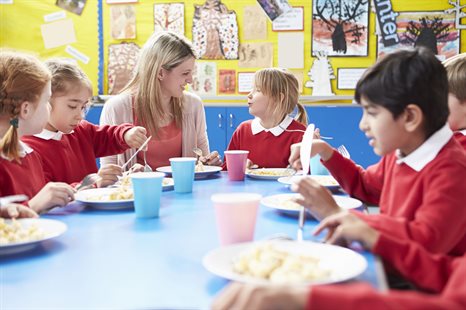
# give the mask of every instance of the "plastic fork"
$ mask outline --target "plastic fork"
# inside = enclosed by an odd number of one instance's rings
[[[152,172],[153,170],[147,162],[146,160],[146,156],[147,150],[145,151],[143,151],[144,168],[144,172]]]
[[[340,145],[337,149],[338,152],[344,157],[349,159],[350,158],[350,154],[349,152],[344,145]]]
[[[304,228],[305,220],[305,209],[302,205],[300,208],[299,215],[299,225],[297,233],[297,241],[303,241]]]
[[[76,190],[79,191],[88,188],[94,184],[102,178],[96,173],[92,173],[87,175],[86,175],[81,182],[81,184],[76,187]]]

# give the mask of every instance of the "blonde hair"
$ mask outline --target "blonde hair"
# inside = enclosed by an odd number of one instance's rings
[[[189,58],[195,58],[194,51],[190,42],[185,38],[177,34],[170,32],[163,32],[152,35],[141,49],[134,75],[121,92],[129,91],[134,96],[135,102],[135,114],[137,119],[152,135],[156,135],[159,128],[158,121],[164,118],[167,113],[160,104],[161,100],[161,87],[158,75],[162,68],[169,71],[176,67]],[[172,97],[171,100],[173,108],[174,119],[177,127],[181,127],[183,104],[183,97],[179,98]]]
[[[10,120],[11,125],[7,132],[0,140],[0,152],[6,157],[18,161],[20,157],[19,150],[19,139],[17,131],[18,118],[20,113],[22,104],[27,101],[36,105],[46,85],[51,79],[51,74],[45,65],[35,57],[22,53],[0,51],[0,116],[7,116]]]
[[[299,83],[295,76],[290,72],[284,69],[278,68],[265,68],[255,72],[255,86],[259,88],[266,96],[270,97],[275,104],[272,108],[274,114],[282,115],[282,120],[286,115],[290,115],[294,111],[297,106],[298,112],[296,116],[296,120],[304,125],[307,125],[307,114],[303,105],[299,103]]]
[[[51,82],[52,95],[51,99],[57,95],[67,93],[71,90],[80,87],[86,87],[92,95],[92,84],[88,77],[78,66],[66,59],[53,58],[46,61],[45,63],[52,75],[52,84]]]
[[[454,95],[462,102],[466,101],[466,53],[462,53],[446,60],[443,63],[447,71],[448,82],[449,86],[449,92]]]

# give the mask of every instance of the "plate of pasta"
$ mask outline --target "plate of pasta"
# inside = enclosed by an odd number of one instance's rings
[[[205,165],[199,166],[201,165],[196,165],[195,174],[195,179],[203,179],[208,177],[212,175],[213,174],[217,173],[222,170],[222,167],[214,166],[209,166]],[[156,168],[156,171],[162,172],[168,174],[166,175],[171,175],[172,171],[171,166],[161,166],[163,167]]]
[[[263,197],[260,203],[265,206],[275,210],[283,214],[293,216],[298,216],[301,206],[293,200],[301,195],[290,192],[289,194],[280,194]],[[343,209],[348,210],[353,209],[363,211],[363,204],[360,200],[353,198],[345,196],[339,195],[332,195],[336,202],[338,206]]]
[[[129,208],[133,208],[133,201],[134,201],[132,188],[127,186],[118,186],[120,187],[100,188],[96,188],[79,191],[75,194],[75,200],[86,205],[97,209],[112,210],[125,209]]]
[[[345,281],[357,277],[367,269],[367,262],[363,256],[349,249],[331,245],[307,241],[297,242],[282,240],[264,241],[234,244],[217,248],[206,254],[203,259],[203,265],[208,271],[216,275],[230,280],[253,284],[266,285],[284,284],[289,285],[315,285],[335,283]]]
[[[27,219],[7,220],[0,218],[0,255],[6,255],[15,254],[30,250],[37,246],[40,242],[57,237],[64,233],[67,229],[67,225],[60,221],[55,220],[38,218],[34,219]]]
[[[276,180],[282,177],[290,177],[294,172],[294,170],[285,168],[258,168],[256,169],[250,169],[246,170],[246,175],[251,178],[257,179],[272,180]]]
[[[315,180],[320,184],[326,187],[331,190],[334,190],[340,188],[340,186],[338,182],[333,176],[329,175],[309,175],[305,176],[301,175],[297,175],[295,176],[278,178],[278,182],[279,182],[286,185],[290,185],[294,183],[303,178],[311,178]]]

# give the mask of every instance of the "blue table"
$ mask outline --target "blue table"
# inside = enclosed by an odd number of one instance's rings
[[[172,191],[163,193],[160,219],[136,220],[133,210],[109,211],[86,209],[76,214],[46,217],[64,221],[68,226],[68,231],[58,238],[41,243],[39,247],[29,252],[12,256],[0,257],[0,309],[155,309],[207,309],[215,296],[229,281],[211,274],[202,267],[202,258],[207,252],[219,246],[212,203],[209,198],[213,193],[226,192],[257,192],[265,196],[290,191],[277,181],[247,179],[243,182],[229,182],[226,173],[222,172],[208,179],[195,181],[193,194],[177,194]],[[255,233],[256,241],[276,233],[284,233],[296,237],[297,219],[283,216],[268,208],[261,206]],[[365,281],[380,289],[385,289],[385,280],[379,259],[368,252],[363,253],[370,266],[356,281]],[[305,238],[310,239],[312,230],[316,222],[306,221]]]

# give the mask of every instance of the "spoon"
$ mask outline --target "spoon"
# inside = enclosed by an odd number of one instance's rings
[[[204,156],[203,155],[203,153],[201,149],[197,147],[194,147],[192,151],[198,156],[196,164],[200,161],[200,157]]]
[[[152,172],[153,170],[147,162],[146,160],[146,156],[147,150],[143,151],[144,169],[144,172]]]

